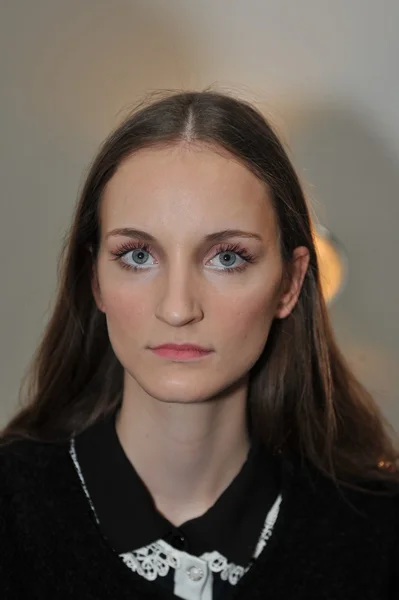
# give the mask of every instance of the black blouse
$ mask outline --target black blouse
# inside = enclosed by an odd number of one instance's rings
[[[115,426],[116,412],[96,423],[72,440],[71,453],[88,499],[103,533],[127,567],[186,600],[214,600],[221,597],[227,598],[232,588],[249,568],[266,543],[271,529],[270,521],[277,517],[279,505],[279,460],[270,454],[258,443],[252,444],[246,461],[238,474],[213,505],[202,515],[176,527],[158,511],[149,491],[127,457],[120,443]]]

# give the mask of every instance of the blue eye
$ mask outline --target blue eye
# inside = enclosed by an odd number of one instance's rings
[[[232,274],[242,271],[251,263],[255,262],[256,258],[238,244],[231,245],[228,244],[220,246],[211,261],[213,261],[217,258],[222,257],[220,266],[215,265],[215,270],[224,273]],[[152,250],[147,244],[135,242],[133,246],[131,242],[125,244],[115,252],[111,252],[122,268],[134,271],[143,271],[157,263],[147,263],[148,257],[152,257]],[[237,258],[240,261],[237,266]]]
[[[137,248],[127,252],[121,256],[121,261],[130,266],[137,266],[142,265],[146,266],[146,259],[151,256],[150,252],[142,248]],[[132,259],[133,263],[129,262],[128,257]]]
[[[228,251],[224,250],[226,251],[218,252],[218,254],[212,260],[216,259],[218,257],[222,257],[221,261],[222,267],[233,267],[237,261],[237,256],[242,262],[238,264],[241,264],[246,261],[243,260],[236,252]]]
[[[127,250],[122,251],[116,254],[116,257],[120,262],[122,266],[128,269],[139,270],[144,269],[148,267],[151,267],[157,263],[155,263],[150,251],[143,247],[136,248],[131,248]],[[152,258],[153,262],[148,262],[148,258]]]

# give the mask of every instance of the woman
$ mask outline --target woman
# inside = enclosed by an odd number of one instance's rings
[[[183,598],[189,600],[277,598],[316,599],[399,598],[399,476],[395,466],[398,456],[384,428],[383,416],[347,367],[334,341],[322,295],[309,211],[298,178],[278,138],[256,108],[226,95],[208,91],[167,95],[137,109],[104,143],[90,170],[64,250],[57,301],[31,371],[27,403],[3,430],[0,469],[0,577],[3,599],[90,599]]]

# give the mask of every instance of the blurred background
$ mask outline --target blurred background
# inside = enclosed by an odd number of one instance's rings
[[[17,409],[19,385],[48,318],[57,281],[57,257],[87,168],[102,139],[148,91],[159,89],[202,89],[209,86],[250,100],[270,119],[283,139],[303,181],[316,220],[330,230],[344,248],[349,268],[346,285],[330,308],[336,335],[353,369],[375,397],[394,429],[399,432],[399,109],[399,3],[395,0],[133,0],[0,0],[0,161],[1,179],[0,220],[1,292],[0,315],[0,426]]]

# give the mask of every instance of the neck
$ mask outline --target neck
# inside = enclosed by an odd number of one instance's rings
[[[217,499],[239,472],[247,457],[250,445],[246,419],[246,408],[247,386],[238,387],[232,393],[216,399],[193,403],[171,403],[157,400],[147,395],[132,382],[126,380],[123,401],[116,419],[116,431],[125,453],[151,494],[158,510],[176,526],[204,513]]]

